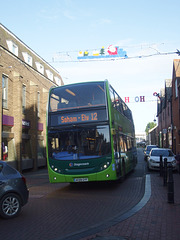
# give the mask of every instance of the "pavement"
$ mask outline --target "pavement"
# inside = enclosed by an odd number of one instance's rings
[[[119,218],[119,222],[116,221],[111,227],[106,228],[102,231],[84,238],[80,238],[80,240],[146,240],[180,240],[180,173],[173,173],[173,181],[174,193],[171,193],[171,190],[166,186],[164,186],[164,179],[160,176],[159,172],[150,172],[146,177],[145,194],[141,201],[134,207],[125,214]],[[174,199],[174,203],[168,203],[173,201]]]

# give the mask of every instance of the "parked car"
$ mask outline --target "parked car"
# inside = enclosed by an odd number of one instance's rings
[[[20,174],[17,170],[8,165],[5,161],[0,161],[0,216],[7,219],[13,218],[19,214],[21,210],[21,207],[25,205],[28,201],[29,195],[29,191],[26,184],[26,180],[24,176]]]
[[[155,170],[159,170],[160,168],[160,157],[162,154],[162,160],[164,163],[164,159],[167,158],[167,164],[171,163],[174,170],[176,169],[176,161],[175,156],[171,149],[161,148],[154,148],[152,149],[151,149],[150,153],[147,159],[147,165],[148,169]]]
[[[156,145],[147,145],[144,151],[144,160],[146,161],[149,154],[152,148],[158,148],[158,146]]]

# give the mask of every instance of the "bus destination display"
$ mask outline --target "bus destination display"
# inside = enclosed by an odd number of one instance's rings
[[[80,113],[66,114],[59,116],[58,120],[58,124],[65,124],[72,123],[76,123],[89,122],[96,121],[100,120],[98,118],[98,113],[96,112],[87,112],[85,113]]]

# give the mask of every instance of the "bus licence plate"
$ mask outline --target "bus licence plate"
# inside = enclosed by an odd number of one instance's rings
[[[88,182],[88,178],[74,178],[74,182]]]

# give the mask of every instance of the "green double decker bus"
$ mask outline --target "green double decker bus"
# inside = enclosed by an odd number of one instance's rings
[[[51,88],[49,92],[48,108],[47,113],[47,160],[49,179],[51,183],[64,182],[71,182],[108,181],[123,179],[125,175],[134,169],[137,162],[137,158],[135,138],[135,130],[131,111],[106,79],[105,81],[78,83]]]

